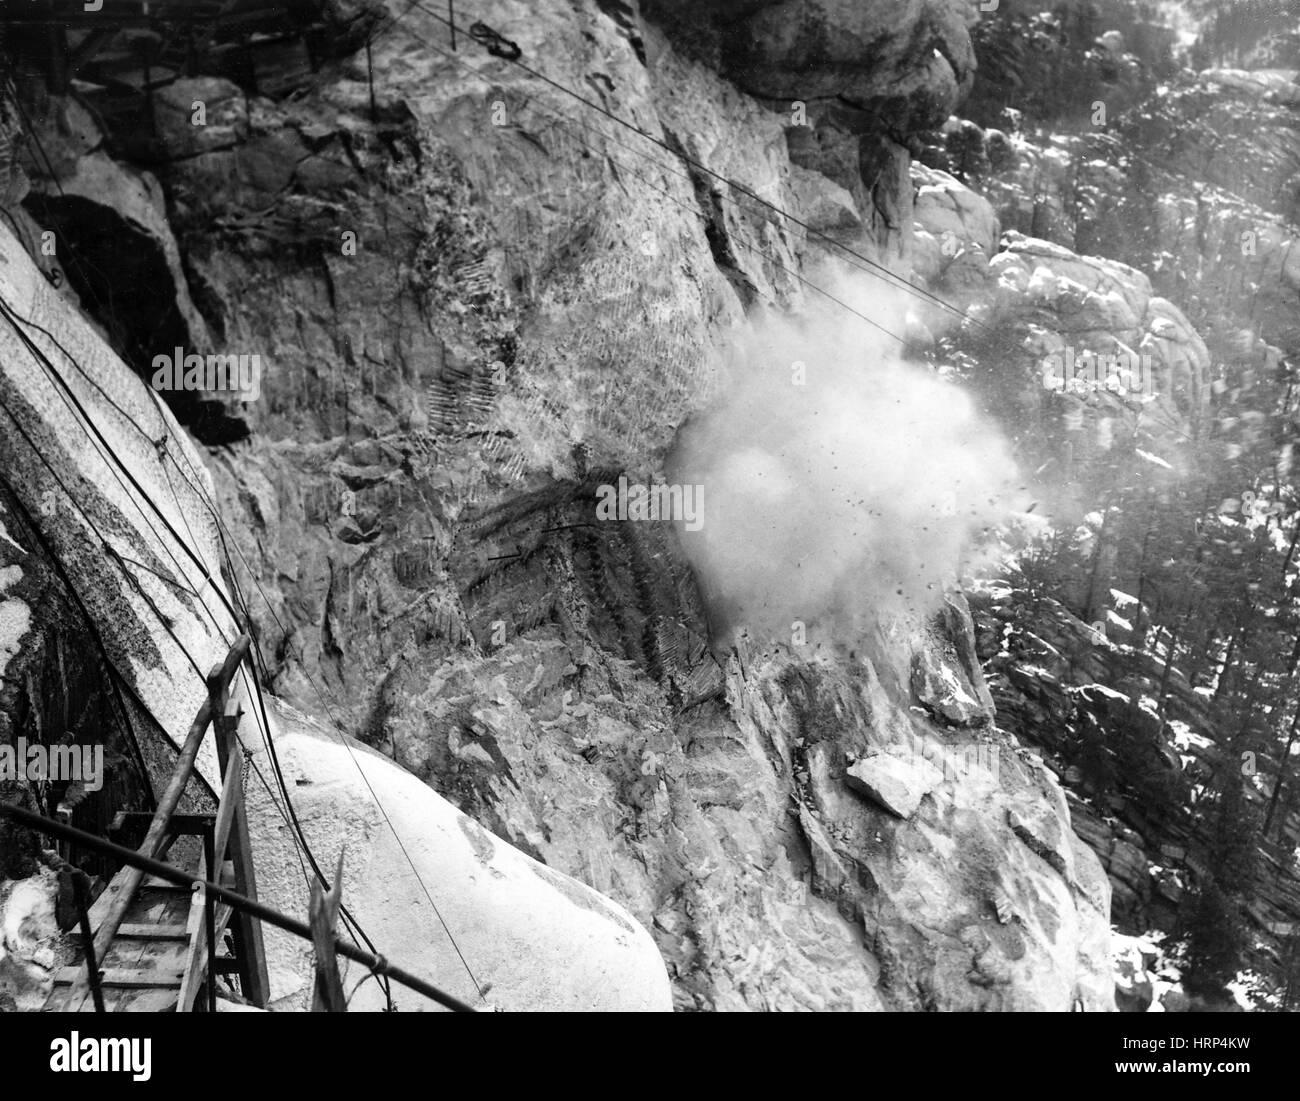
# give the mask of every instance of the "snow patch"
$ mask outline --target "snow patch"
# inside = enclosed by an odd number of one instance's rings
[[[1180,720],[1170,719],[1167,725],[1172,735],[1175,746],[1180,750],[1203,749],[1213,744],[1210,739],[1193,731],[1188,724]]]

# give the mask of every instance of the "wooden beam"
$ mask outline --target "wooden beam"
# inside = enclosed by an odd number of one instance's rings
[[[103,970],[101,982],[103,986],[135,988],[167,988],[179,986],[182,978],[182,972],[172,970],[111,968]],[[73,982],[85,973],[82,967],[68,967],[60,970],[55,979],[56,984]]]
[[[251,900],[257,901],[256,877],[247,814],[242,792],[243,772],[243,756],[238,737],[239,715],[229,715],[229,677],[224,680],[215,677],[209,678],[209,702],[216,732],[217,750],[223,778],[223,802],[231,811],[228,852],[234,868],[235,890]],[[241,993],[255,1006],[265,1009],[270,999],[270,988],[261,923],[255,916],[241,909],[234,917],[235,941],[240,967]],[[227,790],[232,794],[228,800],[224,797]]]
[[[204,919],[206,890],[200,886],[193,893],[187,928],[189,942],[183,967],[176,1009],[178,1013],[190,1012],[193,1008],[206,966],[207,956],[206,923]]]
[[[156,925],[155,924],[124,924],[119,927],[117,939],[184,940],[188,939],[188,931],[186,925]]]
[[[337,955],[334,944],[336,935],[335,931],[341,907],[343,856],[340,852],[334,883],[330,891],[326,894],[319,879],[312,881],[309,914],[315,952],[315,980],[312,1012],[347,1012],[347,1004],[339,973]]]
[[[169,880],[154,876],[147,876],[140,889],[165,893],[177,893],[188,894],[192,893],[192,883],[186,886],[180,886]],[[222,865],[220,880],[213,880],[224,886],[233,886],[234,878],[233,866],[229,860]]]
[[[91,989],[95,1011],[100,1013],[105,1012],[101,976],[99,972],[100,963],[93,954],[93,932],[89,920],[88,882],[86,874],[80,868],[66,866],[68,870],[74,890],[78,913],[80,932],[83,941],[87,979]]]
[[[225,769],[225,776],[214,828],[214,848],[215,858],[219,865],[225,861],[227,850],[230,843],[235,817],[242,804],[243,794],[242,790],[244,755],[243,748],[236,739]]]
[[[142,890],[176,894],[192,894],[192,887],[182,887],[156,877],[148,877],[141,886]]]
[[[173,836],[202,835],[213,822],[215,816],[211,814],[174,814],[170,820],[169,831]],[[138,811],[119,811],[113,821],[110,832],[118,832],[142,820],[152,820],[152,815],[148,812]]]

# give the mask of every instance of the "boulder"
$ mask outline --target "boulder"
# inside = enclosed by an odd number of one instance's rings
[[[932,764],[922,759],[905,760],[890,754],[875,754],[860,759],[846,768],[846,778],[850,788],[866,796],[897,817],[905,819],[911,817],[924,797],[943,779],[943,773]]]
[[[988,201],[947,173],[918,164],[912,164],[911,177],[916,190],[913,215],[917,228],[925,231],[942,242],[949,242],[945,255],[955,256],[959,249],[978,249],[987,257],[995,253],[1000,231],[998,219]]]
[[[993,719],[994,707],[975,652],[973,624],[964,598],[956,593],[947,593],[939,613],[931,619],[927,633],[918,638],[911,661],[911,687],[921,704],[938,719],[952,726],[969,727],[982,725]]]
[[[47,868],[41,868],[35,875],[19,880],[0,880],[0,1005],[15,1010],[35,1010],[41,1007],[52,988],[54,971],[62,959],[61,935],[56,920],[56,908],[59,889],[59,875]]]

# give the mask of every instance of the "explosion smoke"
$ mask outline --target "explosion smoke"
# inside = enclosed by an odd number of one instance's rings
[[[977,533],[1007,515],[1017,472],[1001,434],[976,411],[967,392],[924,367],[903,362],[898,343],[835,306],[798,319],[759,317],[738,337],[719,403],[681,429],[670,463],[671,479],[702,485],[709,509],[702,530],[680,534],[700,581],[716,629],[745,625],[766,637],[788,636],[794,621],[844,627],[908,611],[922,615],[938,607],[944,585],[958,573]],[[834,289],[836,296],[893,331],[902,331],[903,295],[883,297],[874,288],[851,285]]]

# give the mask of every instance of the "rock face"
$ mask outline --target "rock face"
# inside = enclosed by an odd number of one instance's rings
[[[722,346],[749,309],[798,310],[830,248],[816,230],[903,271],[916,217],[949,263],[934,272],[977,290],[995,284],[996,215],[952,178],[928,173],[917,210],[909,177],[908,129],[943,118],[970,78],[969,3],[907,2],[705,5],[688,18],[681,3],[532,6],[498,0],[476,12],[551,77],[644,129],[655,145],[477,48],[447,53],[438,21],[393,0],[394,21],[373,41],[374,106],[363,61],[349,59],[291,100],[250,96],[208,75],[177,83],[159,107],[160,174],[193,298],[221,349],[260,352],[266,365],[262,401],[246,409],[249,439],[204,455],[232,558],[276,695],[319,722],[327,714],[406,771],[356,749],[361,766],[391,792],[446,916],[478,977],[503,1004],[658,1008],[665,963],[679,1009],[1114,1009],[1108,950],[1109,887],[1096,857],[1077,840],[1057,781],[997,726],[960,594],[932,621],[867,620],[857,635],[784,648],[747,639],[715,655],[706,608],[670,525],[590,524],[594,488],[620,473],[663,470],[678,429],[713,397]],[[346,840],[345,896],[378,942],[385,930],[453,989],[465,979],[417,885],[387,904],[402,859],[356,789],[350,759],[300,718],[278,711],[295,800],[326,863]],[[1097,269],[1034,241],[1010,256],[1029,276],[1015,295],[1028,311],[1038,270],[1052,274],[1052,310],[1124,310]],[[271,807],[257,804],[267,892],[301,911],[302,885]],[[303,993],[302,947],[275,943],[276,991],[292,1005]],[[196,136],[182,108],[204,100],[212,129]],[[566,977],[520,965],[528,954],[565,962]],[[528,900],[528,915],[497,910],[505,893]],[[813,234],[763,204],[800,212]],[[174,613],[200,635],[197,608]],[[968,256],[945,256],[946,232]]]
[[[6,658],[20,670],[41,653],[27,638],[37,620],[14,609],[41,607],[54,559],[62,563],[54,585],[67,584],[97,627],[96,640],[125,679],[149,782],[159,791],[172,769],[176,749],[207,691],[198,672],[219,663],[234,632],[218,579],[218,545],[203,462],[163,406],[49,286],[8,231],[0,229],[0,295],[14,314],[0,335],[0,396],[12,429],[0,436],[0,465],[6,480],[4,557]],[[482,1001],[476,981],[503,1007],[540,1010],[660,1010],[672,1006],[664,967],[647,933],[625,912],[581,883],[538,864],[490,835],[388,759],[363,746],[349,747],[305,721],[279,720],[268,731],[289,770],[312,849],[332,856],[345,847],[352,858],[347,899],[379,949],[474,1005]],[[38,1007],[60,954],[47,871],[5,887],[1,898],[0,993],[21,1008]],[[299,855],[276,802],[249,783],[248,795],[262,900],[292,914],[306,913],[308,885],[298,878]],[[306,1007],[312,974],[311,946],[278,933],[268,935],[274,997],[283,1004]],[[188,496],[169,492],[168,467],[134,424],[155,424],[197,479]],[[197,766],[208,787],[193,783],[189,805],[210,806],[217,773],[214,742],[206,740]],[[257,770],[257,707],[241,684],[252,767]],[[450,928],[475,970],[471,981],[445,930]],[[439,919],[419,882],[435,885],[442,902]],[[153,526],[134,505],[149,500],[160,506]],[[93,439],[78,427],[74,407],[103,434]],[[118,561],[152,570],[143,578],[117,568]],[[380,1007],[371,987],[356,1007]],[[428,1008],[431,1003],[407,996],[401,1008]]]
[[[723,75],[754,96],[783,101],[832,100],[863,115],[886,113],[898,130],[921,129],[941,121],[971,84],[976,66],[968,29],[979,18],[974,5],[961,0],[800,0],[756,0],[741,6],[716,0],[696,5],[653,0],[645,7],[650,18],[663,18],[665,27],[684,16],[692,17],[697,35],[713,31]]]
[[[1089,1009],[1111,1008],[1107,952],[1109,888],[1092,852],[1073,839],[1063,796],[1052,778],[994,730],[951,732],[915,718],[882,686],[905,673],[897,655],[800,654],[738,646],[722,685],[726,706],[704,705],[675,727],[632,676],[589,651],[582,656],[541,631],[481,662],[456,662],[422,685],[410,674],[392,683],[387,699],[408,703],[390,710],[383,737],[407,767],[442,778],[481,819],[554,864],[580,868],[586,881],[652,914],[652,927],[684,1008],[1072,1009],[1078,999]],[[566,703],[559,679],[574,660],[586,663],[578,702]]]

